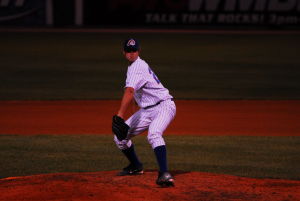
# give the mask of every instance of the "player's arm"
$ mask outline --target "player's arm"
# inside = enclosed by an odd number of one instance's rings
[[[119,116],[122,118],[124,118],[124,116],[127,110],[132,103],[133,102],[134,94],[134,88],[130,87],[129,87],[125,88],[125,89],[121,103],[121,105],[117,114]]]

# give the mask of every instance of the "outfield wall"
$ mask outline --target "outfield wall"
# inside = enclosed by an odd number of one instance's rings
[[[285,1],[275,0],[180,0],[176,1],[172,0],[149,0],[145,1],[135,0],[103,0],[99,1],[77,0],[0,0],[0,26],[42,26],[65,27],[69,26],[90,27],[97,27],[99,28],[107,26],[145,27],[149,26],[187,28],[199,29],[204,28],[261,28],[266,29],[270,28],[287,29],[298,29],[300,24],[300,0],[287,0]]]

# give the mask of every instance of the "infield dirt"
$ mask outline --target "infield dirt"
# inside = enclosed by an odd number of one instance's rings
[[[145,175],[133,176],[125,176],[123,177],[117,176],[114,170],[109,172],[81,173],[65,173],[42,175],[31,176],[16,178],[8,178],[0,180],[0,201],[28,201],[39,200],[48,201],[52,200],[59,201],[70,201],[68,200],[84,201],[88,200],[93,201],[114,201],[118,200],[125,201],[154,201],[158,200],[167,201],[181,201],[185,200],[190,201],[238,201],[298,201],[300,197],[300,181],[293,181],[269,179],[252,179],[233,176],[194,172],[174,172],[176,183],[175,187],[167,188],[161,188],[154,183],[157,175],[155,171],[146,171]]]
[[[249,101],[234,101],[184,100],[176,100],[177,112],[175,119],[165,133],[175,135],[232,135],[263,136],[300,136],[300,100],[288,101],[261,101],[257,100]],[[120,103],[118,100],[98,101],[0,101],[0,133],[5,134],[23,134],[27,135],[38,134],[111,134],[111,117],[116,113]],[[131,113],[137,109],[132,108]]]

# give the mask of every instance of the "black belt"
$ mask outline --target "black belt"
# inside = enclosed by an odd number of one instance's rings
[[[160,104],[162,102],[167,100],[162,100],[153,105],[148,106],[142,109],[148,109],[156,106]],[[169,100],[174,101],[174,98],[170,98],[172,99],[166,99]]]

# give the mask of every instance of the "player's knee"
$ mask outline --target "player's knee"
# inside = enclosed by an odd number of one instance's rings
[[[149,143],[152,147],[154,149],[159,146],[165,145],[165,142],[162,136],[163,135],[157,134],[148,134],[147,138]]]
[[[127,139],[121,141],[119,140],[118,139],[115,135],[114,137],[114,141],[119,149],[124,150],[130,147],[132,143],[132,142],[131,140],[127,140]]]

